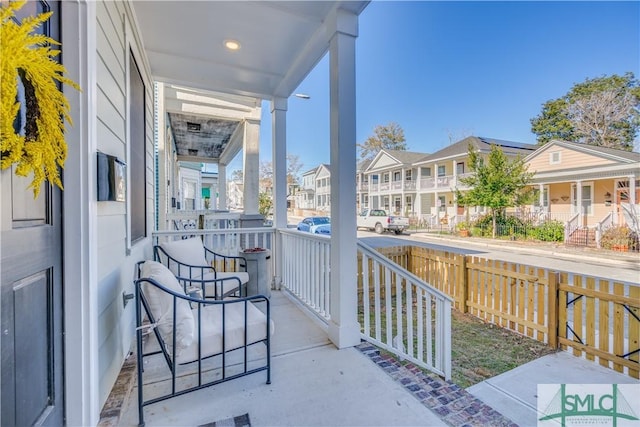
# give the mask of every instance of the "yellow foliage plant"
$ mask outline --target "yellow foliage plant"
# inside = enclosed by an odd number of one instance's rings
[[[67,153],[67,146],[64,138],[65,120],[71,124],[70,109],[68,101],[58,87],[58,82],[80,90],[78,85],[63,75],[67,70],[54,59],[61,52],[51,47],[60,44],[46,35],[34,33],[34,30],[48,20],[52,12],[24,18],[19,25],[14,19],[15,12],[23,6],[25,1],[11,2],[0,10],[0,150],[2,154],[0,166],[3,170],[16,163],[15,174],[26,177],[33,172],[33,180],[30,185],[36,198],[44,179],[63,188],[58,167],[63,167]],[[22,107],[31,109],[26,112],[28,131],[17,133],[13,125],[22,105],[18,98],[18,87],[20,80],[25,84],[25,93],[29,98]]]

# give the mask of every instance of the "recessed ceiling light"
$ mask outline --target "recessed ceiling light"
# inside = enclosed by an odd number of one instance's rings
[[[224,46],[228,49],[233,51],[238,50],[241,48],[240,43],[236,40],[230,39],[228,39],[224,41]]]

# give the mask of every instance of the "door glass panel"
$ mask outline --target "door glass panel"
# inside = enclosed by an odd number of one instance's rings
[[[47,202],[46,182],[41,184],[38,197],[34,199],[33,189],[28,187],[32,181],[32,176],[24,177],[15,174],[15,167],[12,166],[11,183],[12,181],[12,213],[13,227],[19,227],[32,226],[40,224],[45,224],[47,220],[46,210]]]

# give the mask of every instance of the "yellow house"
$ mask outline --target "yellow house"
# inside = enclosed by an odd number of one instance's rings
[[[539,196],[536,202],[537,208],[549,218],[567,222],[569,226],[595,228],[599,223],[624,224],[625,220],[621,208],[621,202],[634,204],[640,202],[640,189],[637,184],[640,174],[640,153],[556,140],[553,140],[529,155],[525,160],[529,166],[529,171],[534,172],[533,183],[537,188]]]

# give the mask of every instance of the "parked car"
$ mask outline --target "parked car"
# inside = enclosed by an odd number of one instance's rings
[[[365,228],[369,230],[373,230],[377,233],[380,234],[386,231],[392,231],[396,234],[400,234],[409,227],[409,222],[408,218],[397,216],[389,216],[385,210],[377,209],[364,209],[357,218],[357,228]]]
[[[303,219],[297,226],[297,230],[304,231],[316,234],[331,235],[331,226],[329,217],[320,216],[318,217],[308,217]]]

